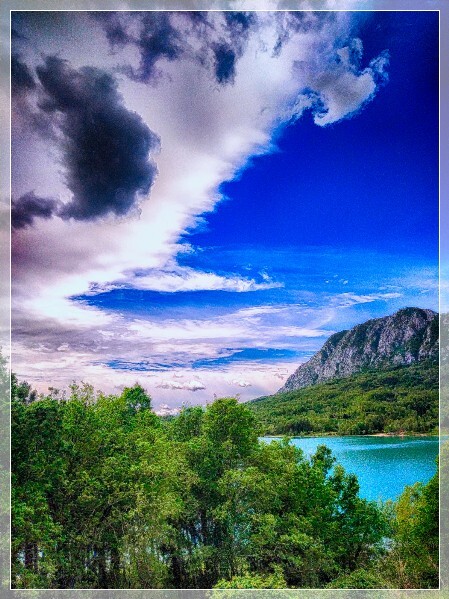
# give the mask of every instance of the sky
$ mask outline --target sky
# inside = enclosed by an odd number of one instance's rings
[[[276,392],[292,372],[318,350],[331,334],[410,305],[438,310],[438,12],[226,12],[12,12],[12,366],[17,375],[44,393],[50,387],[65,388],[73,381],[85,381],[106,392],[116,392],[139,381],[152,396],[155,409],[162,413],[229,395],[245,400]]]

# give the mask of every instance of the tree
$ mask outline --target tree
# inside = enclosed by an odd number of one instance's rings
[[[140,410],[151,410],[151,399],[144,389],[139,384],[135,384],[134,386],[130,388],[126,387],[123,391],[121,396],[130,412],[134,413]]]
[[[392,548],[381,563],[381,567],[389,580],[401,588],[438,588],[439,558],[439,485],[437,472],[427,484],[417,483],[406,488],[394,506],[392,522],[393,533]]]
[[[360,499],[357,479],[343,470],[326,447],[321,446],[310,459],[286,439],[268,444],[258,440],[258,431],[251,408],[233,398],[220,398],[205,408],[187,408],[168,423],[152,412],[150,399],[141,386],[126,388],[120,396],[95,393],[91,385],[72,385],[69,397],[51,394],[30,403],[26,400],[25,386],[15,385],[25,391],[12,404],[13,480],[13,581],[15,587],[78,588],[202,588],[323,587],[337,580],[369,584],[368,572],[377,563],[386,531],[385,518],[377,505]],[[434,514],[434,489],[428,489],[412,505],[420,523],[412,530],[417,542],[430,533]],[[406,501],[396,514],[398,530],[407,505]],[[404,534],[397,537],[397,550],[406,551]]]

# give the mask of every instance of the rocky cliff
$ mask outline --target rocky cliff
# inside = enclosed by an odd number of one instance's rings
[[[370,320],[347,331],[342,331],[331,336],[320,350],[307,362],[301,365],[287,380],[285,384],[278,392],[290,391],[323,382],[335,378],[344,378],[365,369],[376,369],[409,364],[429,359],[438,361],[438,314],[430,310],[415,308],[406,308],[386,317]]]

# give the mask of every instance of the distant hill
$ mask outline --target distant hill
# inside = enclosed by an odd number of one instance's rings
[[[349,330],[339,332],[331,336],[317,353],[307,362],[301,365],[287,380],[285,384],[277,393],[282,393],[307,387],[335,379],[345,378],[365,370],[382,369],[398,366],[404,366],[425,361],[438,361],[438,335],[439,331],[438,314],[431,310],[416,308],[404,308],[390,316],[370,320]]]
[[[428,434],[436,433],[438,429],[439,387],[439,372],[438,363],[433,360],[427,360],[393,368],[372,370],[294,390],[256,399],[247,403],[260,425],[260,434],[285,435],[292,436],[322,434],[357,435],[383,433]]]

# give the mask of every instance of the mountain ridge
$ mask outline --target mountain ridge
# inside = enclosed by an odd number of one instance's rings
[[[392,315],[366,321],[351,328],[331,335],[319,351],[306,362],[298,367],[277,393],[282,393],[311,386],[338,378],[345,378],[367,369],[380,369],[411,364],[427,360],[437,360],[439,349],[438,343],[439,327],[439,316],[434,310],[411,307],[400,309]]]

